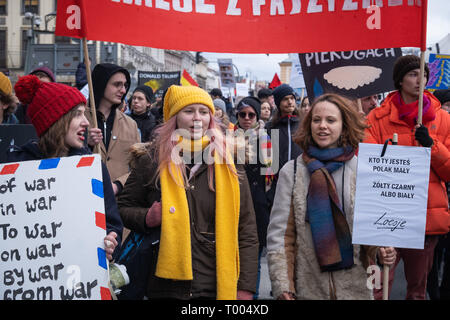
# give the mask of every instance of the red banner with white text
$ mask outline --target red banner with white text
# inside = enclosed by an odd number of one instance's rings
[[[426,17],[427,0],[218,0],[58,0],[56,28],[56,35],[120,43],[166,49],[208,52],[243,53],[295,53],[360,50],[376,48],[403,47],[425,47]]]

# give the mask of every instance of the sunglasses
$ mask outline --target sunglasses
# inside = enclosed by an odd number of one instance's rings
[[[253,119],[257,116],[255,115],[257,114],[253,113],[239,112],[238,115],[239,117],[244,119],[248,116],[249,119]]]

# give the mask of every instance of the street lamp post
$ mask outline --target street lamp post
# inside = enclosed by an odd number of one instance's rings
[[[35,25],[39,27],[41,22],[40,17],[36,16],[35,14],[30,12],[26,12],[24,16],[25,16],[26,19],[31,20],[31,27],[27,32],[27,49],[24,70],[25,74],[28,74],[31,70],[31,60],[32,44],[33,46],[35,42],[35,38],[34,27]]]
[[[43,34],[41,33],[48,34],[52,34],[55,32],[48,30],[48,22],[52,19],[56,17],[56,12],[50,13],[45,16],[45,30],[40,30],[39,28],[42,22],[40,16],[37,15],[31,12],[25,12],[24,16],[26,19],[31,20],[31,28],[27,32],[27,49],[24,70],[26,75],[31,71],[31,61],[33,50],[33,46],[36,42],[35,39],[36,35]],[[55,76],[56,74],[56,70],[54,70]]]

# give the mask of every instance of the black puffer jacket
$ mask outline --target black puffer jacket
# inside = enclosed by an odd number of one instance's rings
[[[151,133],[154,128],[156,125],[156,121],[154,115],[150,112],[146,112],[142,114],[138,115],[133,112],[130,115],[131,118],[136,121],[136,122],[141,134],[141,142],[148,142],[150,139]]]
[[[292,136],[295,134],[301,122],[297,116],[286,116],[281,118],[274,122],[270,121],[266,123],[266,128],[271,139],[272,145],[272,151],[278,144],[278,152],[279,156],[278,158],[279,164],[278,171],[275,175],[274,181],[272,183],[270,191],[268,193],[268,197],[271,207],[275,193],[278,175],[278,173],[287,162],[298,157],[302,152],[301,148],[292,140]],[[279,138],[274,140],[273,130],[278,130]]]

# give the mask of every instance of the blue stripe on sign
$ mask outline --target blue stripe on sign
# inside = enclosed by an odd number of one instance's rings
[[[51,159],[47,159],[41,160],[40,164],[38,168],[40,170],[44,170],[57,168],[58,164],[59,164],[60,158],[53,158]]]
[[[93,179],[91,180],[92,188],[92,192],[96,195],[101,198],[104,198],[103,185],[102,181],[96,180],[98,179]]]
[[[106,254],[105,250],[101,248],[97,248],[98,263],[100,267],[105,268],[103,269],[107,270],[107,263]]]

